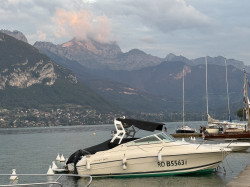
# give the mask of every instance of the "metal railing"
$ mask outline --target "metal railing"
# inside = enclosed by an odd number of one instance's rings
[[[59,185],[59,186],[63,187],[63,185],[57,181],[62,177],[65,176],[69,177],[67,176],[76,177],[88,177],[89,179],[89,181],[87,185],[85,186],[87,187],[91,184],[92,180],[92,176],[88,175],[69,174],[0,174],[0,176],[58,176],[58,177],[55,181],[51,182],[45,182],[35,183],[19,184],[12,184],[4,185],[0,185],[0,187],[5,187],[22,186],[29,186],[42,185],[46,185],[51,184],[51,186],[55,185]]]
[[[19,184],[14,184],[4,185],[0,185],[1,187],[4,186],[2,187],[7,187],[22,186],[30,186],[43,185],[47,185],[51,184],[51,186],[56,185],[58,185],[62,187],[64,186],[60,183],[58,182],[42,182],[40,183],[33,183]]]

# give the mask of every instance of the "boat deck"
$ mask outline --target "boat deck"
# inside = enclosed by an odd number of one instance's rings
[[[250,165],[248,165],[238,176],[234,177],[234,179],[230,182],[227,184],[227,187],[245,187],[250,186]]]

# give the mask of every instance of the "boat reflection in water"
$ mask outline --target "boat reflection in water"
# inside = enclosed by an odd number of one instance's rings
[[[68,167],[72,169],[79,174],[87,174],[96,177],[126,177],[149,176],[157,176],[177,174],[206,171],[213,171],[232,149],[228,148],[211,145],[194,144],[189,142],[177,141],[172,137],[162,132],[138,139],[133,138],[137,129],[141,129],[151,131],[160,130],[162,131],[164,124],[131,119],[119,118],[115,118],[114,123],[116,130],[113,138],[99,145],[88,148],[83,150],[79,150],[71,155],[67,163]],[[132,136],[129,139],[128,136]]]

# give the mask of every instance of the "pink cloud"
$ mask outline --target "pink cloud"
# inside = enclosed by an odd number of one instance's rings
[[[90,11],[83,10],[79,11],[67,11],[62,9],[58,9],[54,18],[53,17],[54,20],[57,24],[57,29],[55,33],[56,37],[60,38],[61,37],[75,37],[83,40],[92,39],[96,40],[100,42],[108,42],[109,40],[110,28],[109,20],[105,15],[101,16],[97,16],[93,15]]]

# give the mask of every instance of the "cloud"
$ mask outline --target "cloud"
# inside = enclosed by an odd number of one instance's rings
[[[67,41],[75,37],[82,39],[91,38],[100,41],[109,41],[110,26],[108,18],[103,14],[96,15],[91,10],[87,10],[94,1],[92,0],[52,0],[45,0],[41,1],[33,0],[1,0],[0,14],[5,16],[0,16],[0,29],[19,30],[29,37],[29,41],[34,42],[40,40],[44,40],[58,43]]]
[[[141,38],[140,37],[140,41],[145,42],[143,43],[153,44],[157,42],[158,41],[154,40],[156,39],[151,36],[146,36]]]
[[[54,20],[57,24],[57,29],[55,33],[56,37],[68,37],[70,36],[85,40],[88,39],[93,39],[101,42],[105,42],[109,41],[110,27],[109,21],[107,17],[104,15],[100,16],[96,16],[91,12],[86,10],[74,11],[67,11],[62,9],[58,9],[54,18],[53,17]]]
[[[248,38],[250,37],[250,31],[249,12],[248,8],[250,4],[250,0],[241,0],[241,3],[231,0],[226,1],[210,0],[135,0],[40,0],[1,0],[0,11],[0,29],[18,30],[24,33],[31,43],[40,40],[52,42],[56,44],[60,44],[66,42],[74,37],[85,39],[91,38],[96,40],[105,42],[110,40],[116,40],[122,50],[128,51],[134,48],[138,48],[150,54],[163,57],[170,52],[183,55],[189,58],[194,58],[207,55],[213,56],[220,55],[228,56],[234,58],[250,63]]]
[[[153,32],[157,31],[166,32],[172,31],[180,29],[193,28],[210,23],[207,17],[191,6],[186,4],[184,0],[157,0],[153,1],[149,0],[122,0],[118,1],[112,0],[47,0],[40,1],[34,0],[2,0],[0,10],[1,15],[6,15],[0,17],[1,27],[17,29],[34,38],[28,41],[33,41],[36,33],[44,33],[37,39],[45,39],[53,42],[66,40],[75,37],[82,39],[91,38],[103,42],[107,41],[114,36],[118,39],[122,37],[132,37],[138,33],[142,34],[137,40],[144,41],[150,43],[149,36]],[[141,37],[145,39],[140,40]]]
[[[202,26],[206,26],[211,23],[211,19],[207,16],[186,3],[185,0],[153,0],[127,0],[119,1],[119,3],[115,3],[111,0],[102,0],[97,3],[99,3],[99,8],[104,11],[109,13],[110,17],[118,16],[121,20],[121,24],[127,20],[133,20],[133,23],[131,23],[131,27],[136,21],[136,27],[141,27],[146,26],[150,29],[157,29],[163,32],[167,32],[175,30],[184,29],[194,28]]]

